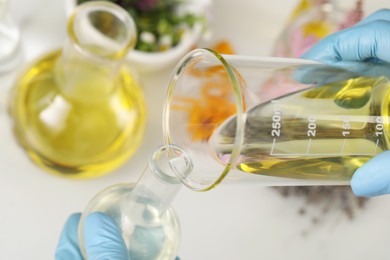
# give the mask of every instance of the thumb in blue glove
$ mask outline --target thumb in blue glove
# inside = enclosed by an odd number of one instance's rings
[[[106,259],[127,260],[129,259],[126,247],[118,227],[114,221],[108,216],[100,212],[96,212],[87,216],[84,227],[84,232],[86,252],[89,260],[100,259]],[[55,260],[82,260],[83,258],[80,251],[78,236],[78,227],[81,214],[79,213],[75,213],[69,217],[62,231],[55,255]]]
[[[385,151],[372,159],[365,164],[356,171],[352,178],[351,183],[351,187],[353,192],[358,196],[362,196],[369,197],[387,194],[390,194],[390,172],[389,168],[390,158],[390,151]]]

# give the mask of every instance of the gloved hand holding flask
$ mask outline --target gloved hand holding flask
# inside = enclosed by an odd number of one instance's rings
[[[118,227],[114,221],[108,216],[103,213],[95,212],[87,217],[84,228],[85,234],[85,242],[87,254],[89,260],[98,259],[107,259],[128,260],[128,253]],[[78,238],[78,227],[81,215],[80,213],[75,213],[70,216],[64,226],[58,245],[55,256],[55,260],[66,260],[70,259],[77,260],[83,260],[83,259],[80,249]]]

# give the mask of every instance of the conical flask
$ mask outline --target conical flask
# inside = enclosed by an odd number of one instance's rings
[[[81,178],[95,177],[109,172],[124,163],[136,150],[141,142],[144,130],[146,111],[142,91],[125,60],[126,54],[134,47],[136,40],[136,28],[132,19],[124,9],[112,3],[95,1],[80,5],[69,19],[67,28],[68,36],[63,48],[47,54],[29,66],[19,77],[14,87],[10,104],[10,114],[12,118],[15,136],[33,162],[49,172],[68,177]]]

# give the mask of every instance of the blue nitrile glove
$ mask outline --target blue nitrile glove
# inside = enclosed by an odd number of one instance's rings
[[[333,34],[325,38],[320,41],[303,55],[302,58],[320,61],[324,63],[344,68],[362,75],[371,76],[386,75],[390,75],[390,10],[386,9],[382,9],[374,13],[352,27]],[[356,171],[351,181],[351,186],[354,193],[359,196],[374,196],[386,194],[390,194],[390,151],[386,151],[372,159]]]
[[[381,9],[361,21],[354,26],[344,30],[335,33],[321,40],[300,57],[302,58],[314,60],[338,67],[341,67],[361,75],[374,76],[390,75],[390,9]]]
[[[95,212],[86,217],[84,229],[84,233],[86,249],[89,260],[100,259],[128,260],[129,259],[126,247],[118,227],[114,221],[108,216],[100,212]],[[79,213],[75,213],[69,217],[63,229],[55,255],[55,260],[83,260],[80,250],[78,240],[78,227],[81,214]]]

